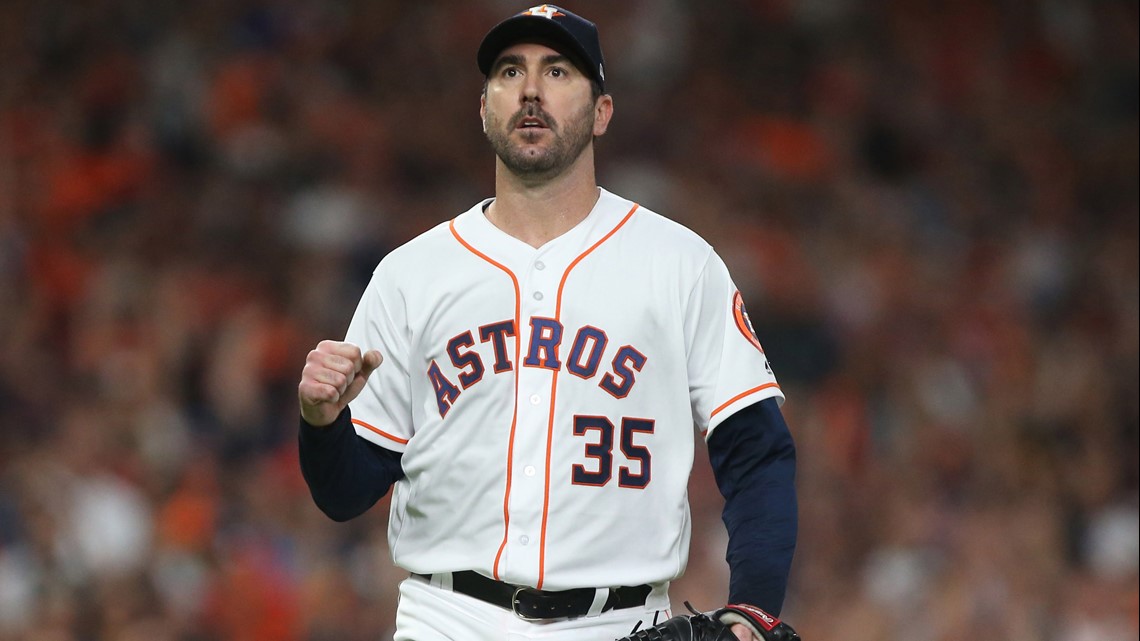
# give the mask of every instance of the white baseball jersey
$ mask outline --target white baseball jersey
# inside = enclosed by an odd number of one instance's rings
[[[536,249],[496,228],[484,215],[487,200],[388,254],[379,264],[352,321],[346,340],[383,353],[384,361],[350,408],[358,435],[402,454],[406,477],[394,486],[389,529],[390,548],[395,564],[419,574],[473,569],[498,580],[551,590],[667,582],[681,575],[687,562],[690,528],[686,488],[693,460],[694,429],[708,433],[736,410],[769,397],[784,400],[725,265],[706,242],[684,227],[604,190],[588,218],[561,236]]]

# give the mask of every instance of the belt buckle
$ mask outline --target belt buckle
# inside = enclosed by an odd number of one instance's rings
[[[513,614],[522,620],[530,622],[541,621],[545,619],[539,617],[531,617],[519,611],[519,603],[520,605],[519,595],[529,589],[527,586],[520,586],[515,589],[511,599],[511,610]]]

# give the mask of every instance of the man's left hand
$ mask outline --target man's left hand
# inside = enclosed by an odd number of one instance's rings
[[[763,641],[762,639],[758,639],[747,626],[740,624],[733,624],[730,629],[736,636],[739,641]]]

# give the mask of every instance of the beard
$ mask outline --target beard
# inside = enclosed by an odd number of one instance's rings
[[[545,179],[559,175],[577,159],[593,139],[593,105],[588,105],[580,112],[569,118],[564,126],[558,123],[538,105],[531,104],[515,113],[505,125],[494,113],[488,112],[486,135],[495,153],[512,173],[524,178]],[[531,147],[525,148],[511,141],[511,135],[519,130],[524,143],[534,143],[543,132],[552,136],[551,144],[545,149]],[[548,130],[532,132],[516,129],[518,123],[525,117],[539,117],[546,123]]]

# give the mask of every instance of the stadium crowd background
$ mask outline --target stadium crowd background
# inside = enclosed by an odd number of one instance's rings
[[[800,449],[801,536],[785,613],[808,641],[1137,640],[1138,213],[1138,11],[1131,1],[642,0],[567,4],[601,24],[617,118],[599,147],[600,183],[697,229],[729,262],[789,400],[784,409]],[[312,505],[296,462],[296,385],[305,353],[320,338],[341,336],[372,267],[386,251],[491,193],[493,164],[476,119],[480,85],[473,54],[485,29],[521,3],[256,0],[5,0],[0,7],[0,635],[3,641],[360,641],[387,638],[400,572],[391,567],[385,546],[386,505],[348,524],[331,523]],[[726,597],[720,501],[705,458],[698,457],[692,485],[695,532],[689,574],[673,588],[674,599],[714,608]]]

